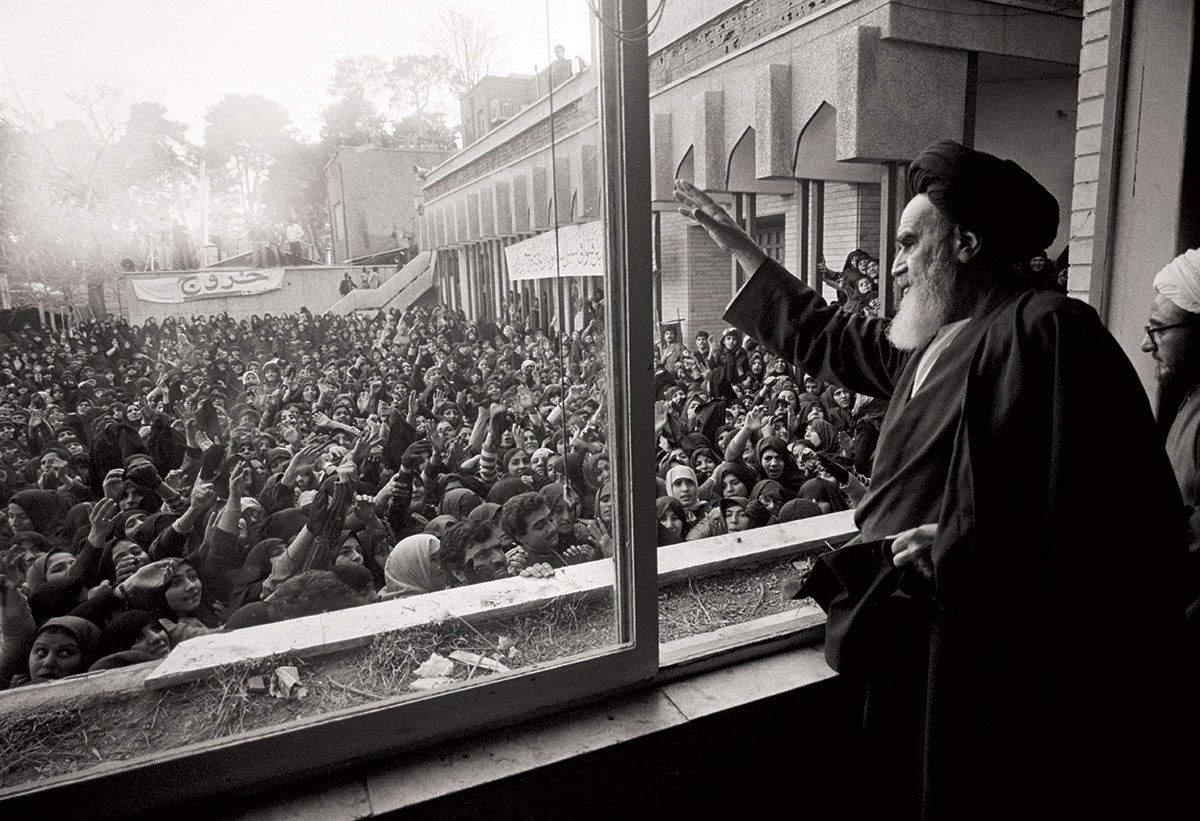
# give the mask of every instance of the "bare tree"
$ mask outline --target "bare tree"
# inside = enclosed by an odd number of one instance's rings
[[[424,34],[425,40],[449,63],[451,70],[449,82],[456,93],[461,94],[473,87],[486,73],[488,64],[499,43],[499,38],[495,31],[495,20],[484,13],[471,13],[456,5],[449,5],[429,25]]]

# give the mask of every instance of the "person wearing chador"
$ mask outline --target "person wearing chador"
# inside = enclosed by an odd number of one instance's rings
[[[1052,243],[1058,228],[1057,201],[1020,166],[948,141],[928,147],[909,167],[910,200],[900,220],[894,275],[905,296],[893,320],[846,315],[771,260],[710,197],[684,181],[676,184],[680,209],[753,274],[731,302],[724,318],[800,369],[853,391],[890,400],[880,435],[870,490],[854,511],[860,536],[817,566],[803,588],[828,610],[826,657],[862,698],[861,791],[853,810],[895,818],[1164,817],[1174,809],[1169,799],[1178,717],[1174,686],[1184,608],[1178,585],[1185,547],[1182,504],[1145,395],[1131,365],[1090,306],[1053,292],[1024,290],[1016,280],[1017,262]],[[1117,396],[1122,403],[1121,458],[1111,456],[1111,424],[1098,410]],[[1114,655],[1137,652],[1137,674],[1113,675]],[[1133,618],[1102,615],[1110,593]],[[1101,505],[1120,487],[1120,505]]]

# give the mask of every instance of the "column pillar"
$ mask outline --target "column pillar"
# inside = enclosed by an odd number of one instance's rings
[[[898,163],[888,161],[882,165],[881,179],[879,254],[880,258],[879,293],[880,304],[883,315],[892,317],[897,303],[891,269],[895,259],[896,232],[899,215],[897,190],[902,184]]]

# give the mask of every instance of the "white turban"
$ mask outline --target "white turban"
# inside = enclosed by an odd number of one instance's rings
[[[1200,313],[1200,249],[1191,249],[1180,255],[1157,273],[1154,279],[1154,286],[1157,291],[1183,310],[1193,313]]]

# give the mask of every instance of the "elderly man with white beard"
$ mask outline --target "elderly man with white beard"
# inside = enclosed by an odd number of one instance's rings
[[[894,320],[845,315],[773,260],[707,195],[682,180],[675,187],[680,209],[753,274],[731,302],[724,318],[802,370],[856,392],[888,399],[869,491],[854,511],[860,537],[818,564],[801,590],[827,610],[826,657],[858,700],[861,762],[846,762],[863,788],[847,798],[851,817],[975,819],[1029,817],[1167,817],[1167,738],[1177,723],[1174,689],[1184,605],[1176,585],[1186,546],[1182,504],[1144,392],[1130,363],[1089,306],[1054,292],[1022,289],[1018,262],[1054,242],[1059,211],[1054,197],[1017,164],[946,141],[932,145],[913,161],[908,180],[913,197],[901,216],[893,274],[904,296]],[[1135,651],[1137,672],[1118,671],[1117,657]]]

